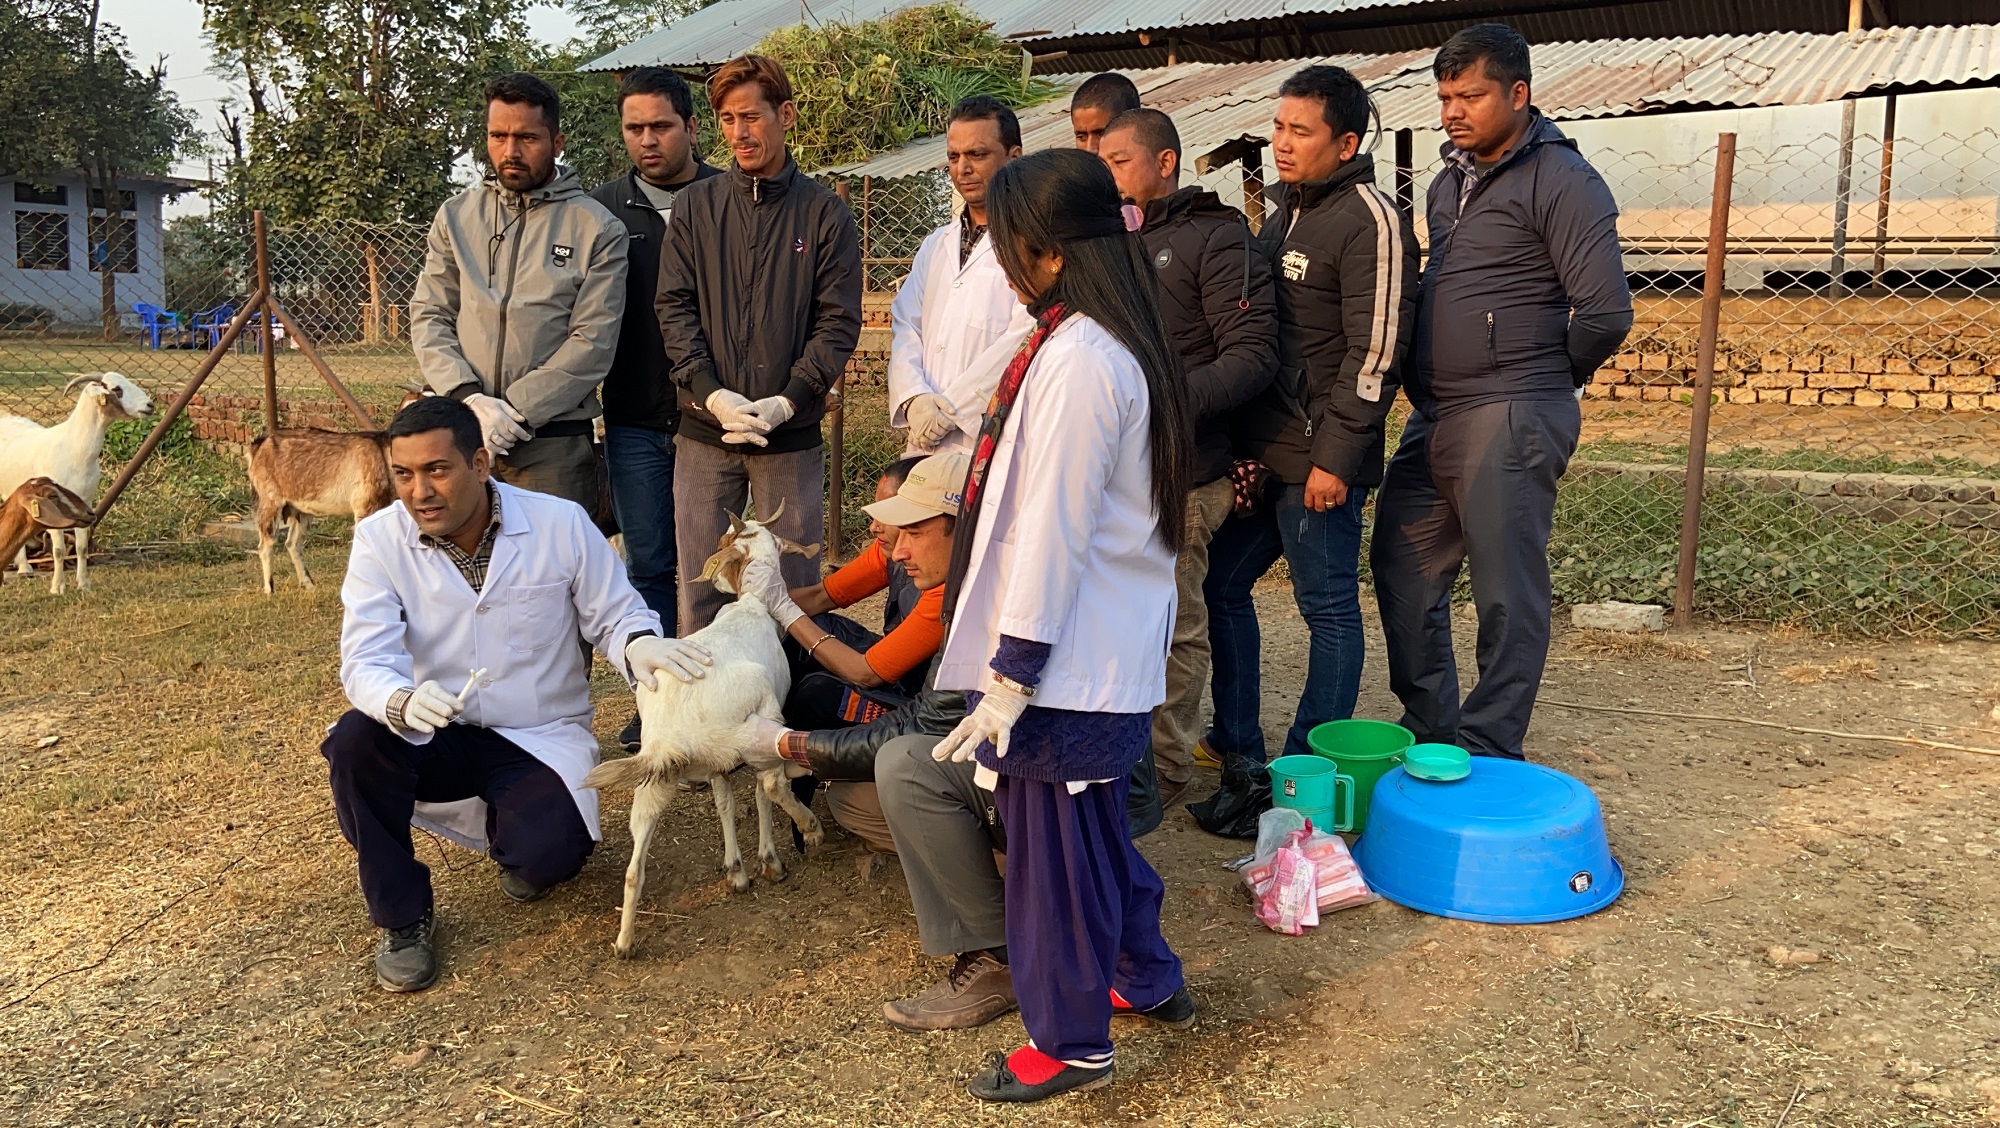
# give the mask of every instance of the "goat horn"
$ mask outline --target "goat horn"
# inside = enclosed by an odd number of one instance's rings
[[[732,513],[726,513],[730,522],[732,534],[739,534],[744,533],[747,527],[744,521],[738,514]]]
[[[102,374],[82,374],[73,378],[64,386],[63,393],[67,394],[80,383],[99,380]]]
[[[780,501],[771,514],[767,517],[763,518],[761,523],[768,527],[774,524],[778,521],[785,509],[789,499],[780,499]]]

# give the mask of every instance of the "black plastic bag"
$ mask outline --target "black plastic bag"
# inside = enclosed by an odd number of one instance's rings
[[[1225,759],[1219,790],[1207,799],[1190,805],[1188,809],[1202,829],[1218,836],[1230,838],[1255,839],[1258,833],[1258,819],[1273,803],[1269,776],[1264,764],[1235,756]]]

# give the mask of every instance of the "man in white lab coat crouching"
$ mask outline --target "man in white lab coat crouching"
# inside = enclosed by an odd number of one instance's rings
[[[966,97],[954,107],[946,132],[948,167],[954,190],[965,203],[957,218],[926,236],[892,303],[892,350],[888,377],[892,426],[906,431],[906,456],[959,451],[970,454],[988,404],[1007,364],[1033,324],[995,258],[987,231],[986,184],[1003,165],[1021,155],[1021,130],[1014,112],[991,96]]]
[[[357,523],[342,593],[341,681],[354,708],[339,719],[324,743],[339,826],[358,854],[360,882],[372,922],[384,930],[375,960],[379,986],[392,992],[422,991],[438,978],[429,870],[414,857],[411,822],[488,853],[499,866],[501,889],[515,901],[533,901],[578,873],[600,837],[596,793],[580,785],[597,758],[588,683],[588,656],[575,642],[584,636],[626,677],[654,687],[662,671],[685,681],[702,676],[710,657],[695,644],[662,637],[661,621],[634,590],[618,557],[578,504],[494,481],[476,414],[454,399],[429,396],[402,409],[388,428],[387,458],[400,502]]]

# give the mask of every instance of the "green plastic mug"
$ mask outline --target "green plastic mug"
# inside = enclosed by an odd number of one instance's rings
[[[1340,773],[1335,764],[1320,756],[1280,756],[1266,767],[1271,779],[1274,805],[1296,810],[1311,820],[1317,830],[1335,830],[1335,809],[1344,810],[1347,822],[1353,822],[1356,791],[1353,779]],[[1347,796],[1344,806],[1336,798],[1343,793]]]
[[[1308,734],[1308,744],[1315,755],[1333,762],[1338,777],[1344,782],[1351,805],[1335,805],[1348,814],[1348,818],[1331,829],[1346,833],[1358,833],[1365,828],[1370,799],[1377,782],[1391,769],[1402,763],[1405,751],[1415,743],[1413,733],[1399,725],[1376,720],[1347,719],[1326,722],[1314,727]]]

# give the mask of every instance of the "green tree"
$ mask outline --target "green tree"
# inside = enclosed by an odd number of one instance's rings
[[[242,75],[248,97],[247,158],[239,168],[245,200],[281,221],[313,219],[426,222],[453,189],[452,166],[464,154],[483,153],[480,90],[487,78],[515,67],[529,44],[519,0],[350,0],[333,6],[301,0],[203,0],[205,26],[219,60]]]
[[[1021,50],[993,35],[992,24],[953,2],[903,10],[878,20],[793,27],[773,32],[752,49],[784,64],[793,87],[800,120],[789,141],[797,164],[807,170],[854,162],[900,146],[917,137],[942,132],[952,107],[965,97],[986,93],[1015,108],[1048,98],[1055,88],[1045,80],[1023,80]],[[718,147],[717,159],[727,161],[727,154]]]
[[[102,337],[113,340],[120,330],[116,261],[136,250],[128,244],[134,232],[122,222],[120,178],[164,173],[194,137],[193,117],[166,88],[163,65],[143,70],[133,64],[117,29],[99,22],[97,4],[83,0],[42,0],[0,13],[0,114],[0,167],[30,179],[74,171],[83,180],[90,217],[87,230],[91,266],[100,274],[100,316]]]

